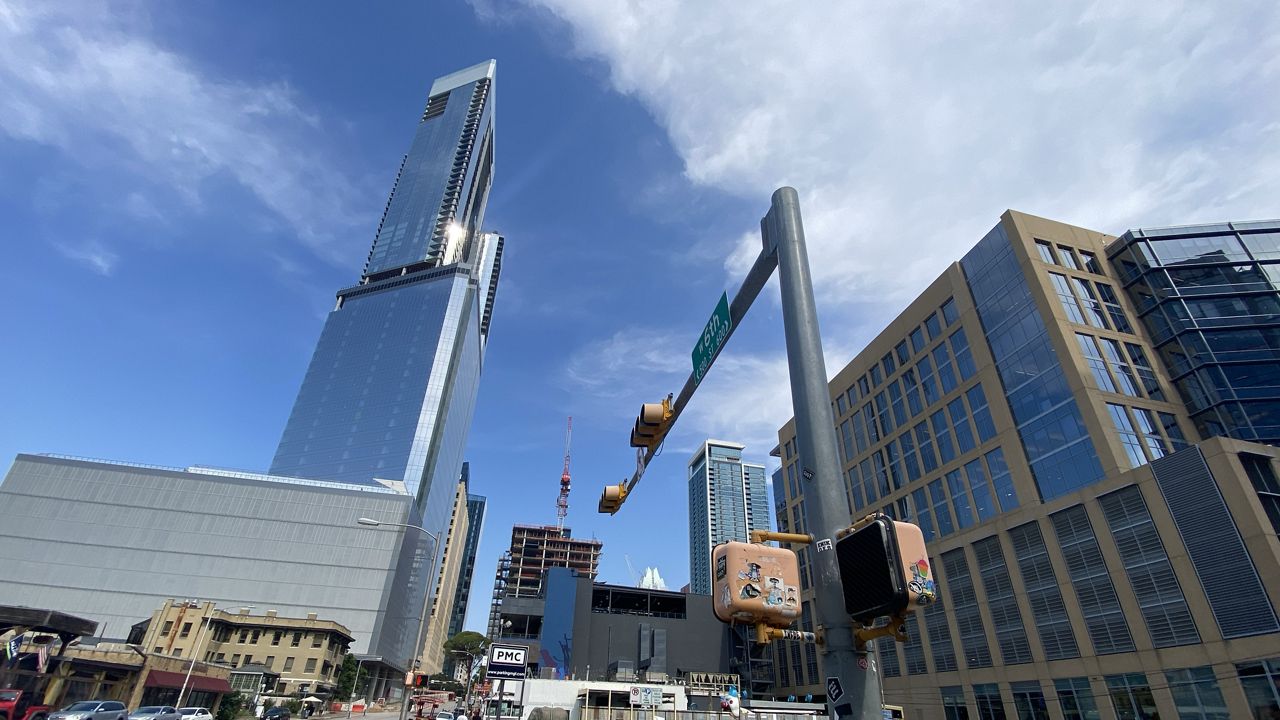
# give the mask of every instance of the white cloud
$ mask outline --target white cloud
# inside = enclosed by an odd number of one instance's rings
[[[95,240],[88,240],[77,245],[70,245],[62,243],[55,243],[55,247],[64,257],[84,264],[97,273],[103,276],[111,276],[118,259],[118,255]]]
[[[630,0],[523,0],[533,18],[557,17],[571,33],[578,54],[605,63],[614,89],[639,99],[667,131],[692,183],[758,201],[762,214],[775,187],[788,183],[800,191],[818,300],[828,319],[826,341],[853,351],[1012,208],[1116,234],[1132,227],[1276,216],[1280,180],[1280,5],[1262,0],[1239,3],[839,3],[637,2]],[[698,410],[726,436],[754,414],[789,417],[777,403],[779,360],[731,354],[719,360],[734,406]],[[728,218],[725,236],[742,233],[724,268],[735,288],[758,250],[757,217]]]
[[[147,35],[147,17],[130,6],[77,3],[73,6],[4,0],[0,5],[0,134],[57,148],[89,170],[87,182],[101,184],[104,193],[118,192],[121,209],[137,217],[158,217],[174,202],[199,209],[203,184],[215,176],[233,179],[285,222],[300,241],[327,261],[351,260],[339,245],[356,228],[367,229],[366,199],[316,149],[319,121],[298,104],[287,84],[249,84],[210,76],[189,59],[166,49]],[[125,178],[146,184],[146,191],[110,187]]]
[[[900,304],[981,236],[1007,206],[1117,233],[1132,226],[1274,215],[1280,181],[1280,11],[1273,2],[1012,5],[1000,3],[812,4],[633,2],[626,0],[526,0],[526,4],[548,9],[571,27],[579,52],[607,63],[615,89],[640,99],[667,130],[691,181],[762,201],[780,184],[793,184],[801,193],[819,293],[826,301],[842,303],[878,295]],[[744,244],[756,243],[753,218],[743,218]]]

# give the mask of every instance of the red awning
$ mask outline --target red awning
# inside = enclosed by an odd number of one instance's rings
[[[186,674],[152,669],[148,674],[144,684],[147,687],[155,687],[180,689],[183,685]],[[232,691],[229,682],[225,679],[204,676],[193,673],[187,685],[188,689],[218,693],[228,693]]]

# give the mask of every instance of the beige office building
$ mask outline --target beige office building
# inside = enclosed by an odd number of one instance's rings
[[[214,603],[168,600],[145,621],[136,625],[129,639],[151,654],[186,659],[194,657],[207,663],[231,667],[262,666],[279,676],[275,686],[261,689],[279,695],[302,693],[325,697],[335,688],[339,669],[352,641],[351,631],[338,622],[319,619],[315,613],[308,613],[305,618],[283,617],[271,609],[255,616],[248,607],[229,610],[215,609]]]
[[[1280,396],[1280,389],[1257,381],[1277,364],[1280,331],[1256,329],[1280,321],[1279,267],[1280,225],[1264,223],[1131,232],[1119,238],[1011,211],[959,262],[952,264],[829,383],[850,520],[877,511],[918,524],[927,535],[939,601],[908,616],[908,642],[876,641],[885,703],[902,706],[907,718],[1267,718],[1280,716],[1280,487],[1276,447],[1240,438],[1267,439],[1274,422],[1261,398]],[[778,432],[782,471],[774,481],[779,530],[803,532],[803,467],[796,455],[793,420]],[[825,694],[821,659],[810,645],[775,643],[776,696]],[[1226,372],[1218,386],[1201,397],[1189,384],[1205,368],[1238,360],[1256,361]],[[1242,347],[1231,358],[1209,352],[1187,360],[1188,334]],[[809,550],[799,548],[806,597],[812,599]],[[1185,298],[1185,320],[1172,322],[1168,300]],[[1270,316],[1256,311],[1258,296],[1276,307]],[[1216,314],[1193,298],[1212,295]],[[1140,248],[1151,262],[1132,261]],[[807,601],[803,624],[813,627]]]
[[[435,582],[437,588],[431,606],[425,634],[420,667],[422,672],[434,675],[442,672],[446,660],[443,645],[448,639],[449,624],[453,615],[466,547],[469,524],[467,505],[467,483],[459,482],[456,489],[455,498],[443,555]]]

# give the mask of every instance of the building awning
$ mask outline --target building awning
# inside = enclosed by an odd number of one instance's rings
[[[183,687],[185,674],[175,672],[156,670],[152,669],[148,674],[144,684],[147,687],[175,688],[179,689]],[[188,689],[200,691],[219,693],[231,693],[231,687],[227,680],[223,679],[192,674],[187,685]]]

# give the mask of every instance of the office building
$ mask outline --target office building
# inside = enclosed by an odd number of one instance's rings
[[[770,530],[769,512],[764,465],[742,462],[744,445],[717,440],[706,440],[688,462],[690,584],[691,592],[706,595],[711,593],[712,583],[710,558],[712,548],[722,543],[732,541],[747,541],[752,530]]]
[[[540,650],[538,662],[542,677],[668,683],[687,677],[691,673],[729,673],[730,663],[727,626],[707,620],[713,616],[711,596],[605,584],[569,568],[555,567],[546,571],[544,620],[537,639]]]
[[[1264,717],[1277,698],[1280,648],[1280,487],[1275,470],[1280,448],[1249,441],[1269,438],[1266,382],[1257,362],[1267,354],[1267,298],[1273,296],[1274,223],[1133,231],[1119,238],[1011,211],[958,262],[951,265],[829,383],[849,521],[877,511],[920,526],[928,541],[938,600],[906,617],[907,643],[875,642],[886,701],[916,718]],[[779,695],[823,695],[822,660],[812,647],[783,641],[774,645]],[[806,532],[793,420],[779,432],[785,491],[776,511],[780,530]],[[811,549],[799,547],[804,599],[801,629],[813,630]],[[1183,357],[1181,347],[1199,347],[1196,357]]]
[[[498,561],[488,627],[488,637],[496,641],[509,641],[530,646],[531,657],[540,659],[541,649],[537,644],[543,622],[545,577],[548,570],[557,567],[569,568],[593,580],[597,574],[602,543],[594,539],[588,540],[572,538],[570,529],[555,526],[515,525],[512,530],[511,544]]]
[[[452,615],[449,621],[448,636],[452,637],[464,629],[474,571],[476,554],[482,530],[487,501],[485,497],[468,493],[466,499],[467,521],[467,530]],[[469,463],[463,463],[463,483],[469,485]]]
[[[256,685],[251,692],[285,695],[299,692],[327,696],[336,688],[338,672],[353,640],[351,632],[340,623],[318,617],[314,611],[302,617],[286,617],[273,610],[251,615],[251,608],[217,609],[212,602],[201,603],[168,599],[150,617],[131,628],[129,641],[144,651],[154,655],[189,659],[193,656],[204,663],[229,666],[236,669],[263,668],[257,675],[273,678],[270,687]],[[236,686],[238,678],[232,677],[232,686]]]
[[[467,536],[469,532],[466,484],[460,481],[456,486],[455,503],[444,545],[443,555],[439,562],[424,638],[420,667],[421,671],[430,674],[443,672],[446,660],[443,644],[449,639],[448,626],[454,615],[454,607],[464,559]]]

